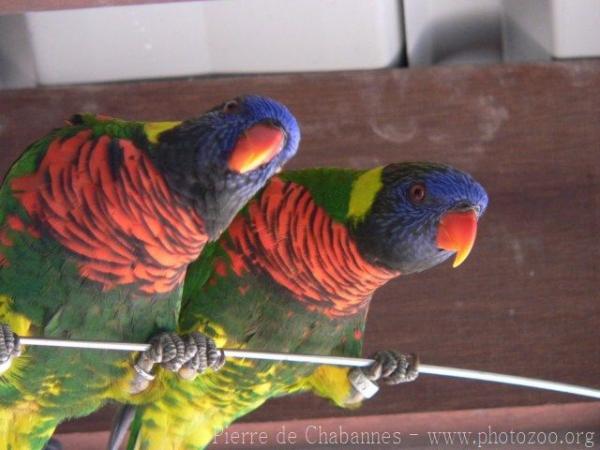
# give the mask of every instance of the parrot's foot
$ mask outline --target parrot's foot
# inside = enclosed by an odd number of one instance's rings
[[[0,324],[0,374],[6,371],[11,366],[13,358],[19,356],[21,352],[19,338],[16,334],[12,332],[9,326],[4,324]]]
[[[357,392],[362,398],[371,398],[379,389],[377,382],[382,380],[385,384],[392,385],[414,381],[418,375],[418,357],[412,353],[410,355],[398,353],[394,351],[382,351],[375,354],[373,358],[375,361],[370,367],[352,369],[349,374],[349,381]]]
[[[187,336],[186,348],[190,348],[192,355],[181,367],[178,371],[179,375],[184,379],[189,380],[193,380],[197,375],[202,373],[209,368],[216,371],[222,368],[225,362],[225,356],[223,351],[217,348],[216,344],[213,339],[201,333],[195,332]]]
[[[181,337],[175,333],[161,333],[153,337],[150,341],[151,347],[140,355],[134,367],[136,374],[131,387],[131,393],[139,393],[146,389],[154,378],[152,371],[154,365],[158,364],[170,371],[179,373],[182,378],[190,380],[207,369],[219,370],[223,365],[225,361],[223,352],[217,348],[214,340],[198,332]]]

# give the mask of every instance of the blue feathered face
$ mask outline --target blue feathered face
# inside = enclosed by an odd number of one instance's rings
[[[161,134],[158,150],[155,157],[156,163],[162,170],[172,189],[194,204],[204,220],[209,236],[217,237],[229,223],[237,212],[297,151],[300,138],[300,131],[296,120],[286,107],[275,100],[255,95],[248,95],[225,102],[197,118],[187,121],[176,127]]]
[[[283,104],[269,98],[253,95],[248,95],[228,101],[210,111],[195,124],[203,129],[202,137],[197,154],[197,163],[200,171],[210,167],[214,170],[222,169],[231,177],[246,175],[240,178],[258,178],[264,181],[280,168],[296,153],[300,138],[300,132],[296,119]]]
[[[469,175],[446,165],[424,163],[402,163],[387,165],[382,172],[382,187],[377,194],[369,212],[361,222],[356,224],[355,231],[359,248],[372,262],[407,273],[419,272],[434,266],[455,255],[455,267],[465,260],[474,244],[478,221],[487,208],[488,198],[484,188]]]

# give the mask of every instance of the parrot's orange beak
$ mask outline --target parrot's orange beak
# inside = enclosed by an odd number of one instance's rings
[[[244,133],[238,140],[229,158],[228,165],[229,169],[242,174],[254,169],[263,164],[268,162],[282,150],[285,140],[285,134],[283,130],[276,126],[264,124],[257,124],[248,129]]]
[[[456,255],[453,264],[453,268],[457,267],[465,261],[472,249],[476,238],[477,230],[477,216],[474,210],[466,211],[452,211],[443,215],[439,224],[437,238],[437,244],[440,249],[451,251],[455,251]]]

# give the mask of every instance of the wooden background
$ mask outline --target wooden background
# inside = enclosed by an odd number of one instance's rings
[[[397,279],[379,291],[373,301],[366,334],[366,353],[389,348],[418,352],[425,363],[487,370],[541,378],[600,388],[600,320],[599,275],[600,189],[600,60],[561,63],[373,71],[344,73],[213,78],[10,91],[0,91],[0,173],[4,173],[23,148],[75,112],[88,111],[141,120],[180,119],[193,116],[222,101],[242,93],[257,93],[271,96],[287,104],[301,122],[303,135],[300,153],[289,167],[331,166],[364,167],[404,160],[429,160],[450,163],[473,174],[489,190],[490,206],[480,225],[478,241],[468,261],[455,271],[447,264],[422,274]],[[275,400],[245,420],[256,422],[324,417],[394,414],[584,402],[579,414],[560,412],[551,415],[565,424],[600,425],[600,403],[586,403],[581,398],[519,388],[422,376],[415,384],[387,388],[357,411],[343,411],[311,396]],[[110,420],[107,413],[63,426],[63,431],[106,429]]]

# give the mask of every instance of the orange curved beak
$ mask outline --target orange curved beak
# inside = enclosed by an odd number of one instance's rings
[[[477,230],[477,216],[474,210],[458,211],[449,212],[442,216],[438,227],[437,244],[440,249],[451,251],[455,251],[456,255],[453,264],[453,268],[457,267],[465,261],[472,249],[476,238]]]
[[[285,139],[285,133],[279,128],[275,126],[264,124],[257,124],[248,129],[238,140],[229,158],[228,165],[229,169],[243,174],[269,161],[282,150]]]

